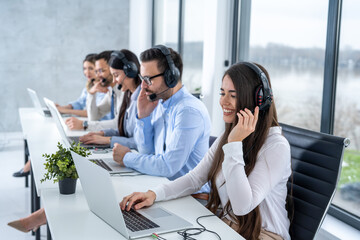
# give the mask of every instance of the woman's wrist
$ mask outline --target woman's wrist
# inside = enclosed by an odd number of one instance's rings
[[[147,193],[153,197],[153,201],[155,202],[156,198],[156,193],[154,191],[150,190],[149,189]]]

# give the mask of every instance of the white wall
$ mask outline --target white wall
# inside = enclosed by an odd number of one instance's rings
[[[31,1],[27,0],[19,1],[6,0],[0,2],[0,77],[1,92],[0,97],[0,114],[1,122],[0,131],[21,131],[18,113],[18,107],[33,107],[25,88],[29,87],[35,89],[41,97],[45,96],[59,103],[64,104],[78,98],[85,85],[85,80],[82,70],[82,62],[87,53],[98,53],[105,50],[128,48],[129,44],[129,0],[112,0],[101,2],[94,0],[63,0],[59,1],[47,0],[41,0]]]

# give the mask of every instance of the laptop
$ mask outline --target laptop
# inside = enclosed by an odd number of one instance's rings
[[[136,171],[130,168],[124,167],[122,167],[111,158],[106,158],[102,159],[89,159],[89,161],[93,162],[107,171],[111,174],[135,174],[136,176],[137,172]]]
[[[69,136],[67,136],[64,127],[66,127],[65,123],[62,118],[55,105],[52,101],[46,98],[43,99],[54,117],[55,122],[61,137],[66,147],[71,147],[70,143],[74,141],[77,143],[79,142],[79,137]],[[113,160],[113,158],[105,158],[99,159],[101,158],[97,159],[92,159],[93,162],[107,170],[110,174],[135,173],[133,172],[136,172],[132,169],[124,167],[122,167]],[[110,148],[110,145],[103,145],[83,144],[82,143],[79,145],[89,149],[100,148]],[[104,149],[105,152],[110,151],[105,149]],[[100,151],[96,151],[97,154]]]
[[[135,211],[135,210],[127,212],[120,209],[113,186],[110,175],[106,171],[85,158],[73,152],[71,152],[81,183],[89,208],[92,212],[120,233],[127,239],[131,239],[150,236],[154,233],[163,233],[176,231],[192,227],[192,224],[163,208],[158,206],[153,206]],[[142,223],[137,224],[138,220]]]
[[[49,109],[47,108],[43,108],[41,105],[40,101],[36,92],[36,91],[33,90],[29,88],[27,88],[28,93],[32,101],[34,106],[38,113],[42,115],[43,116],[47,117],[51,117],[51,114]]]
[[[75,142],[76,144],[80,141],[78,136],[67,136],[65,130],[67,127],[61,115],[57,109],[53,101],[50,100],[46,98],[44,98],[44,100],[54,119],[59,132],[64,142],[65,146],[69,147],[72,145],[69,143]],[[90,149],[93,148],[110,148],[110,144],[85,144],[81,143],[80,146]]]

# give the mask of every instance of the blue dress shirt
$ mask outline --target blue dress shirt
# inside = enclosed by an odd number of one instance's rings
[[[81,110],[86,109],[86,104],[87,92],[86,88],[84,88],[81,93],[80,97],[76,100],[69,103],[72,106],[74,110]],[[100,93],[100,92],[96,94],[96,103],[99,104],[105,95],[105,93]],[[112,119],[111,116],[111,114],[109,113],[99,120],[108,120]]]
[[[134,136],[138,149],[139,153],[127,153],[123,159],[124,165],[146,174],[158,176],[164,176],[172,180],[184,175],[197,166],[208,150],[209,146],[210,126],[211,128],[210,118],[207,110],[204,104],[188,92],[184,86],[166,101],[161,100],[150,116],[142,119],[136,118],[136,124]],[[209,187],[206,183],[199,192],[209,192]]]
[[[132,94],[130,98],[130,104],[125,113],[123,124],[124,129],[126,136],[127,137],[121,136],[119,136],[119,132],[118,129],[109,129],[101,130],[104,132],[104,136],[112,136],[110,144],[112,148],[114,145],[114,143],[118,143],[131,149],[137,149],[137,148],[134,137],[134,132],[136,120],[137,110],[137,99],[141,89],[140,84],[135,91]]]

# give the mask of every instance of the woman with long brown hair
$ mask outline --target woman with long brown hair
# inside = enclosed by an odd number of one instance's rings
[[[135,119],[137,112],[137,98],[141,89],[140,85],[141,81],[138,75],[140,66],[139,60],[135,54],[128,50],[124,49],[120,51],[113,51],[109,61],[110,71],[113,76],[113,80],[118,84],[118,89],[125,93],[119,112],[118,129],[106,129],[96,132],[91,132],[81,137],[80,136],[80,141],[86,144],[109,144],[113,148],[115,143],[117,143],[132,149],[137,149],[135,141],[133,137],[135,126]]]
[[[220,104],[223,111],[223,119],[225,123],[225,130],[221,137],[217,138],[202,161],[188,174],[173,181],[143,193],[134,193],[125,197],[120,204],[121,208],[129,211],[132,206],[136,209],[152,205],[156,201],[168,200],[188,195],[200,189],[203,184],[210,181],[211,187],[210,196],[207,207],[246,239],[290,239],[288,230],[290,224],[285,206],[287,193],[287,180],[291,173],[290,156],[290,148],[278,125],[275,105],[272,101],[272,92],[267,71],[260,65],[246,62],[232,65],[224,74],[220,91]]]

